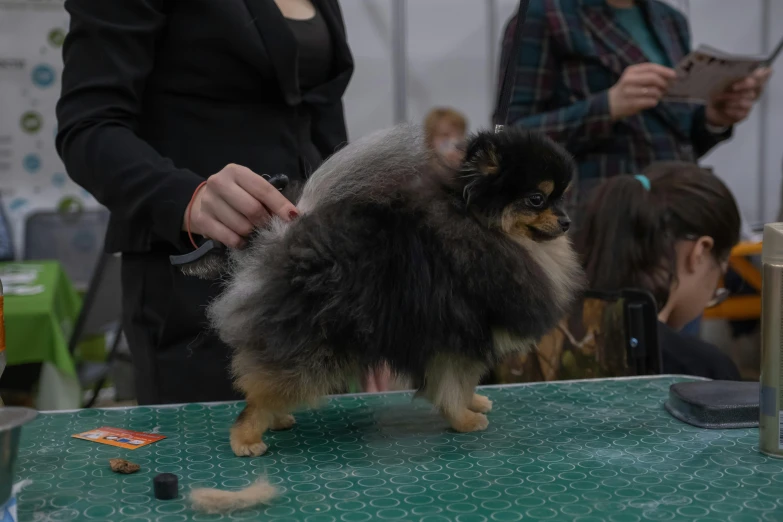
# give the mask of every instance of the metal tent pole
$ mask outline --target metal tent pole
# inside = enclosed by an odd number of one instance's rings
[[[766,161],[766,130],[768,127],[768,113],[769,107],[767,91],[765,91],[758,103],[757,111],[759,112],[758,129],[759,134],[758,145],[758,162],[759,160],[758,173],[757,212],[756,219],[761,223],[767,222],[766,209],[767,205],[766,200],[767,182]],[[762,53],[766,54],[771,52],[770,46],[771,42],[770,39],[771,9],[770,0],[764,0],[762,3],[762,25],[760,33]]]
[[[407,23],[406,18],[407,0],[391,0],[392,4],[392,63],[393,85],[393,115],[395,123],[401,123],[407,121]]]

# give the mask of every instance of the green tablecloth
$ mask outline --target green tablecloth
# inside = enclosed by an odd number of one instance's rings
[[[228,428],[242,407],[239,403],[136,408],[45,414],[23,429],[16,478],[33,480],[19,496],[20,520],[91,520],[172,522],[194,520],[300,520],[310,522],[357,522],[370,520],[475,521],[601,521],[622,522],[654,520],[749,521],[783,521],[783,462],[759,454],[757,429],[701,430],[672,419],[662,407],[670,384],[687,379],[670,377],[541,383],[488,388],[483,391],[495,402],[486,432],[454,434],[426,403],[410,403],[409,393],[343,396],[331,399],[324,408],[299,413],[293,430],[268,435],[269,453],[258,458],[235,458],[228,445]],[[284,490],[273,506],[223,516],[194,514],[183,495],[193,486],[241,488],[263,474]],[[169,438],[133,452],[68,437],[73,434],[102,426],[161,432]],[[152,497],[151,478],[162,471],[179,475],[181,498],[159,502]],[[115,475],[108,468],[108,458],[125,457],[143,466],[136,475]]]
[[[36,261],[23,263],[0,263],[0,272],[12,265],[38,268],[37,280],[30,284],[43,286],[43,292],[35,295],[6,295],[4,309],[6,325],[7,365],[37,362],[49,362],[68,377],[76,377],[74,362],[68,351],[68,342],[81,306],[81,299],[68,278],[57,262]]]

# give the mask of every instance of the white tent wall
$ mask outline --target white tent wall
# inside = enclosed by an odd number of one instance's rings
[[[712,166],[717,174],[723,178],[731,188],[746,219],[752,223],[775,219],[780,202],[779,187],[781,173],[779,165],[783,151],[779,146],[776,154],[778,167],[773,170],[766,168],[763,155],[765,131],[761,128],[765,120],[774,119],[761,117],[770,100],[768,95],[746,121],[736,127],[732,141],[716,148],[702,160],[703,164]],[[747,54],[764,54],[768,48],[765,38],[768,28],[765,23],[765,12],[769,4],[781,3],[762,0],[745,0],[738,2],[731,0],[690,0],[689,11],[694,45],[706,44],[731,52]],[[769,190],[774,192],[776,197],[774,202],[764,194]],[[778,84],[781,78],[779,73],[773,81]],[[783,36],[783,29],[776,36]]]
[[[778,213],[783,202],[781,183],[783,179],[783,55],[778,60],[776,66],[777,72],[773,75],[765,97],[766,115],[761,136],[764,145],[761,160],[761,166],[762,180],[759,191],[761,199],[765,202],[762,216],[765,221],[778,220]],[[768,27],[765,36],[766,50],[771,50],[783,36],[783,3],[779,0],[766,0],[767,6],[765,20]]]
[[[354,72],[345,97],[345,113],[350,138],[356,138],[370,132],[390,125],[394,123],[393,100],[395,90],[392,61],[392,0],[362,0],[341,3],[349,41],[355,64]]]
[[[516,8],[517,0],[364,0],[342,2],[350,42],[356,58],[356,74],[346,96],[346,113],[351,137],[395,123],[395,91],[400,88],[406,93],[404,112],[406,121],[420,121],[429,109],[436,105],[451,105],[466,114],[472,128],[487,125],[492,111],[496,86],[499,43],[506,21]],[[711,166],[730,185],[748,222],[757,223],[775,219],[781,202],[781,164],[783,153],[783,70],[773,77],[763,104],[755,109],[749,120],[738,127],[731,142],[722,145],[704,158],[703,163]],[[690,20],[694,45],[705,43],[729,52],[754,54],[768,52],[783,34],[783,0],[669,0],[671,4],[683,11]],[[406,69],[401,75],[394,74],[395,45],[392,26],[396,10],[404,12],[401,32],[404,36]],[[402,79],[403,85],[395,85],[395,78]],[[783,69],[783,61],[778,61],[778,69]]]

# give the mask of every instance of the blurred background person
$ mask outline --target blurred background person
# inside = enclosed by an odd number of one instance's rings
[[[589,286],[592,290],[607,291],[635,288],[650,291],[658,306],[658,339],[663,361],[662,373],[694,375],[715,379],[740,380],[740,374],[734,362],[716,347],[692,336],[680,334],[681,330],[714,301],[721,276],[726,272],[730,252],[740,239],[740,216],[734,197],[719,177],[691,163],[681,162],[663,162],[650,165],[642,175],[616,177],[605,181],[597,187],[584,212],[583,222],[574,239],[577,252],[581,255]]]
[[[544,132],[567,148],[576,158],[578,165],[578,183],[573,193],[577,202],[586,200],[589,191],[603,178],[640,171],[654,161],[673,160],[695,163],[711,149],[732,136],[733,126],[747,117],[771,73],[770,69],[761,69],[715,96],[706,106],[665,100],[666,90],[677,75],[672,68],[690,51],[690,33],[687,20],[679,11],[659,0],[531,0],[521,37],[516,76],[508,123]],[[515,16],[507,23],[501,55],[501,65],[506,62],[516,20]]]
[[[466,118],[461,112],[449,107],[435,107],[428,112],[424,120],[425,144],[437,154],[438,158],[451,168],[457,168],[462,160],[464,148],[462,146],[466,138],[468,123]]]

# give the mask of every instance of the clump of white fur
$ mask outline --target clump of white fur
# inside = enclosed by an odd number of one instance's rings
[[[194,509],[210,514],[222,514],[250,508],[260,504],[267,504],[278,496],[278,489],[264,479],[260,479],[252,485],[238,491],[230,491],[207,488],[196,488],[191,491],[190,498]]]

